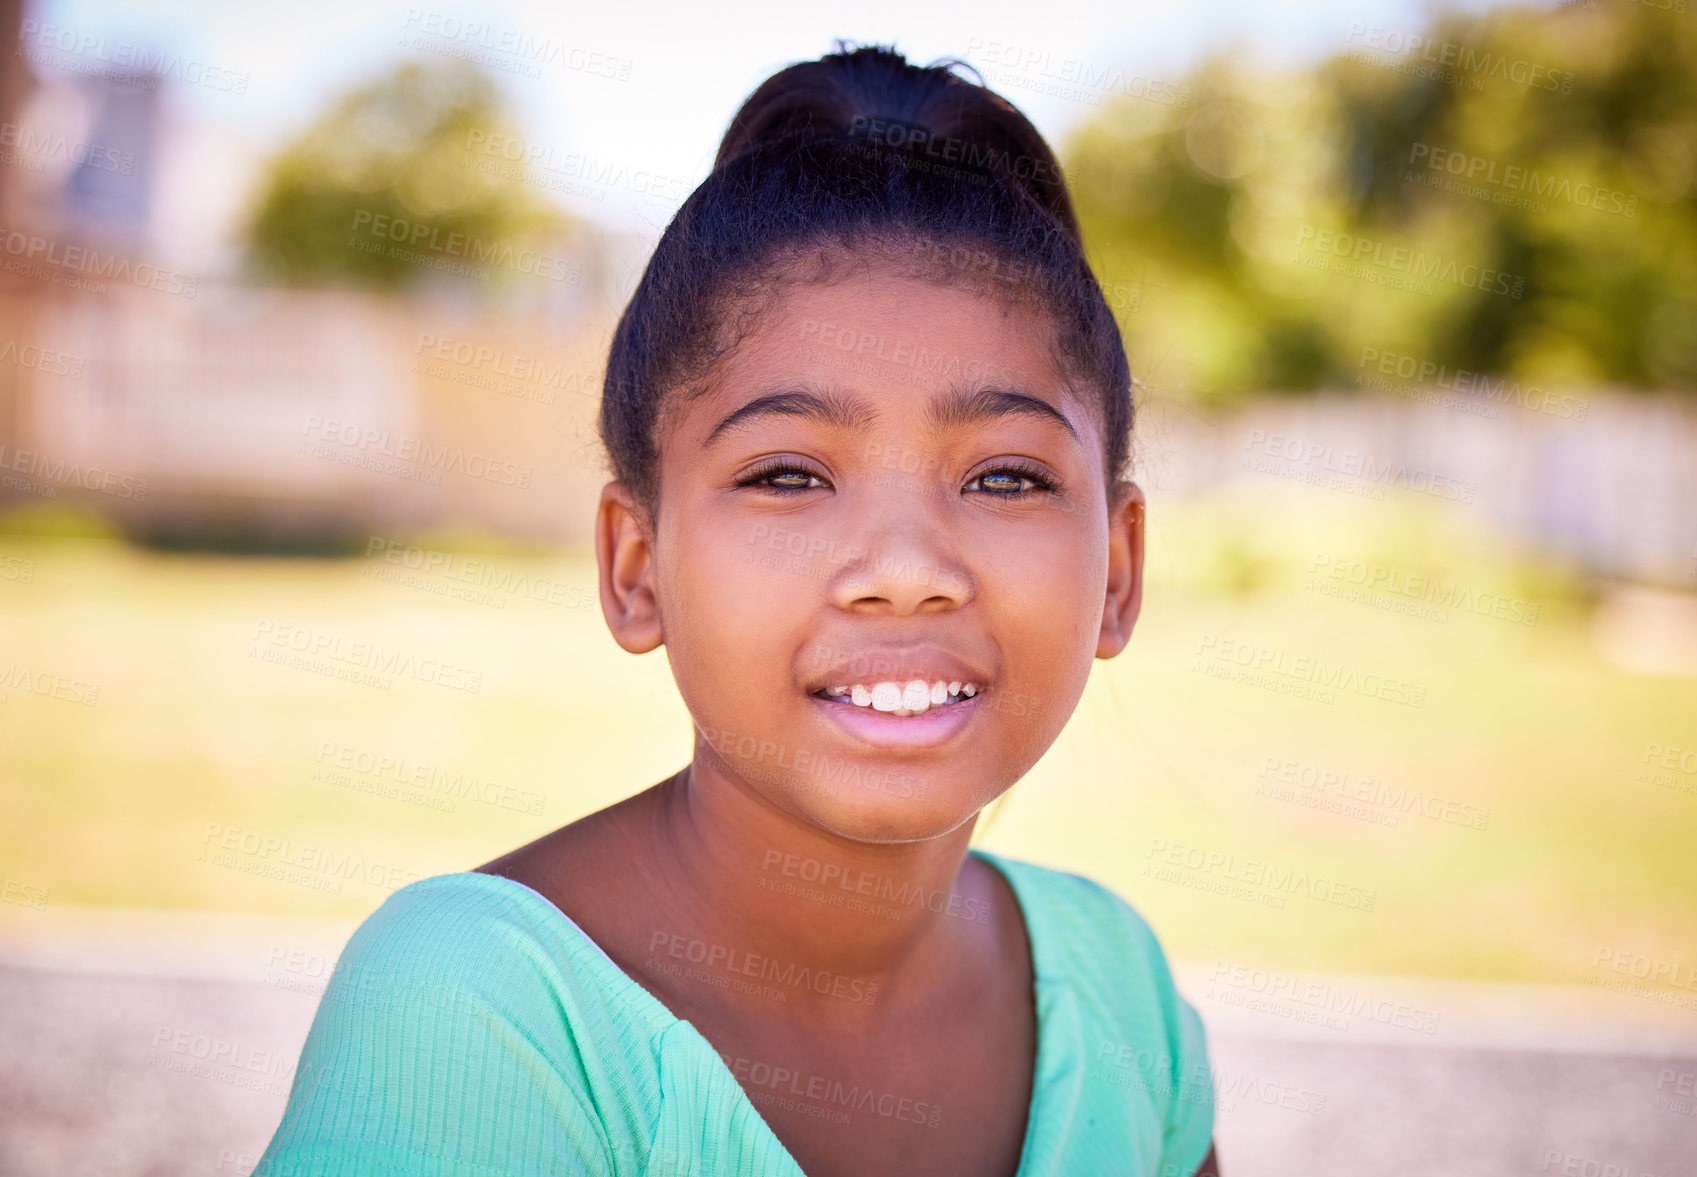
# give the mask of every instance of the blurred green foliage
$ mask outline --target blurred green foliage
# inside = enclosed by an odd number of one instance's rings
[[[247,223],[246,242],[251,265],[266,276],[297,284],[347,284],[393,290],[419,282],[434,269],[404,256],[393,237],[373,231],[373,226],[406,225],[402,247],[443,262],[474,259],[462,241],[505,250],[569,231],[564,215],[534,195],[522,166],[480,147],[518,141],[509,116],[492,82],[474,66],[457,62],[403,64],[386,76],[343,97],[273,160]]]
[[[1188,78],[1194,99],[1184,107],[1128,99],[1105,109],[1069,141],[1064,156],[1089,251],[1125,329],[1135,373],[1167,391],[1204,404],[1229,405],[1261,392],[1294,392],[1364,383],[1364,348],[1430,365],[1424,383],[1467,382],[1472,372],[1546,388],[1595,384],[1687,391],[1697,388],[1697,14],[1605,0],[1544,10],[1504,9],[1482,16],[1443,16],[1427,29],[1356,26],[1336,56],[1300,73],[1265,74],[1227,56],[1205,62]],[[1412,278],[1428,289],[1396,288]]]

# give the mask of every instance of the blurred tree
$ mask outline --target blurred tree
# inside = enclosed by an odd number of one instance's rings
[[[1299,74],[1261,75],[1229,57],[1211,60],[1189,78],[1194,100],[1185,107],[1127,100],[1106,109],[1068,142],[1065,156],[1087,243],[1121,318],[1140,376],[1203,403],[1227,403],[1264,391],[1298,391],[1365,383],[1364,355],[1396,355],[1439,369],[1427,381],[1475,373],[1551,386],[1606,382],[1644,389],[1697,390],[1697,22],[1683,10],[1605,0],[1548,10],[1504,9],[1482,17],[1443,16],[1428,29],[1368,30],[1332,59]]]
[[[337,283],[398,289],[455,266],[495,259],[486,269],[503,277],[525,269],[510,263],[526,246],[567,229],[565,216],[533,195],[523,165],[508,158],[505,148],[521,143],[491,81],[474,67],[462,62],[403,64],[387,76],[340,99],[273,161],[247,223],[246,244],[251,265],[263,274],[297,284]]]

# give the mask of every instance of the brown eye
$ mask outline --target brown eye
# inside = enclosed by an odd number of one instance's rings
[[[1058,489],[1057,484],[1037,468],[1022,466],[999,467],[985,471],[967,483],[968,491],[975,487],[991,496],[1006,499],[1023,499],[1038,492],[1053,492]]]
[[[806,468],[789,463],[781,462],[767,465],[751,471],[736,482],[738,488],[756,488],[781,493],[798,493],[829,485],[823,478]]]

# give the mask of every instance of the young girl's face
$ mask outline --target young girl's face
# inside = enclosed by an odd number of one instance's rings
[[[693,774],[718,773],[821,829],[860,841],[913,841],[954,830],[1021,777],[1054,740],[1082,693],[1093,657],[1118,653],[1136,616],[1141,558],[1141,498],[1132,488],[1108,501],[1099,410],[1069,392],[1048,348],[1048,323],[1037,309],[871,267],[822,284],[788,283],[734,350],[721,358],[707,393],[676,404],[661,443],[658,531],[638,542],[634,523],[603,554],[603,577],[629,590],[607,614],[620,643],[636,651],[664,641],[678,686],[698,728]]]

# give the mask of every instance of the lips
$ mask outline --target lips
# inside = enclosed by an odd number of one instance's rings
[[[823,715],[861,741],[884,747],[919,747],[948,742],[977,711],[977,697],[992,685],[989,671],[939,647],[874,647],[849,654],[811,677],[803,687],[819,703]]]

